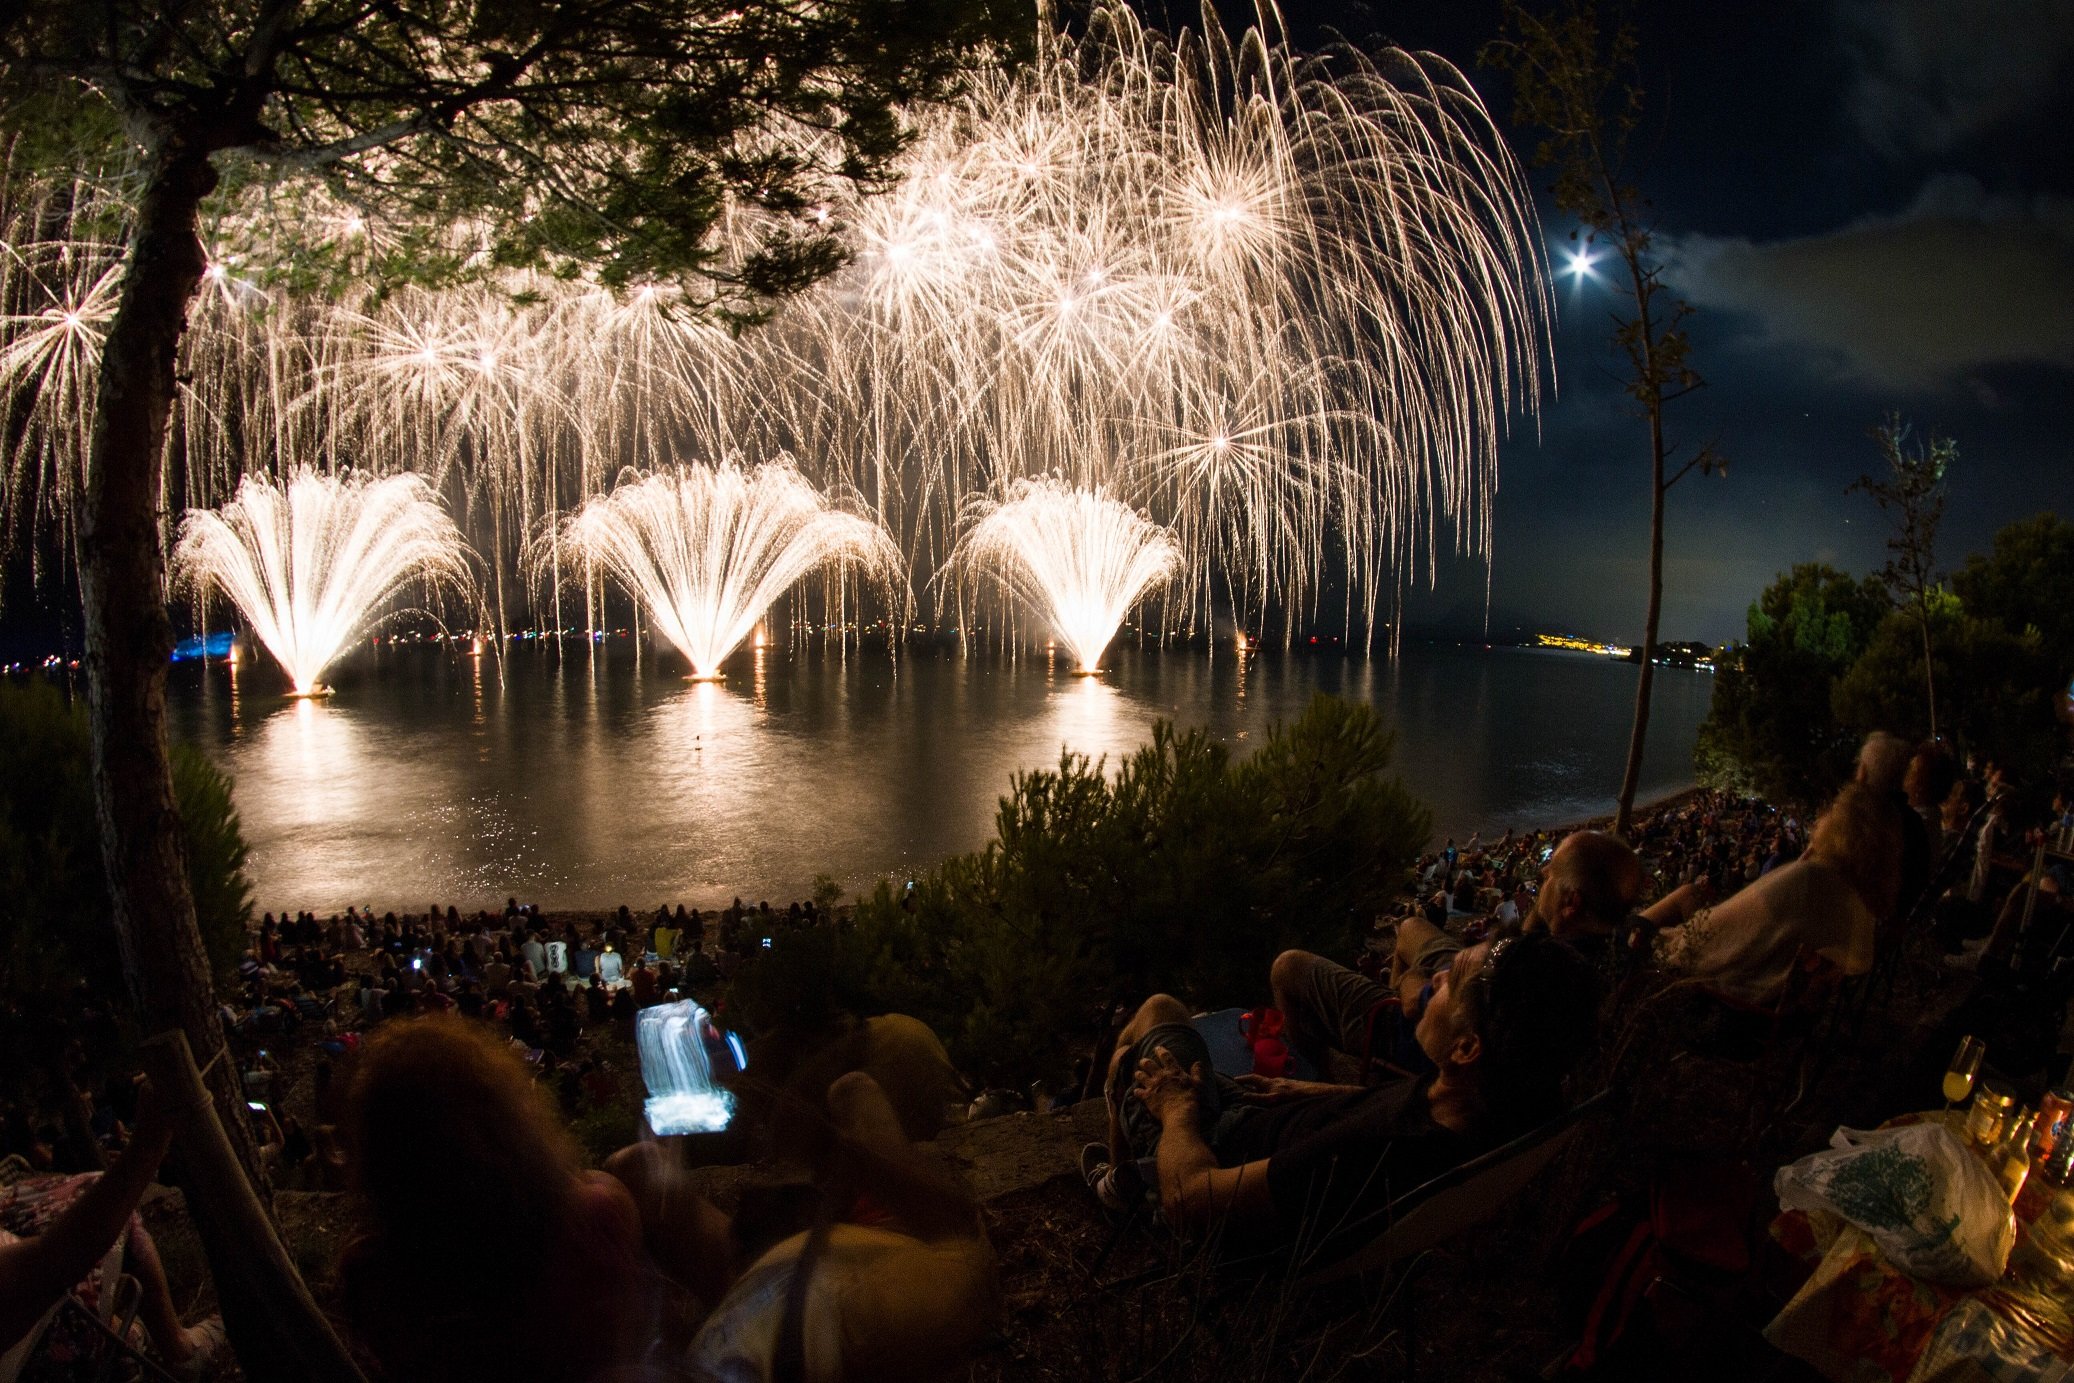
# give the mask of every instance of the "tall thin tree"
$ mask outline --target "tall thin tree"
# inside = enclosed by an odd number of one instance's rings
[[[1550,16],[1534,14],[1519,0],[1505,0],[1505,34],[1484,49],[1484,62],[1512,76],[1517,120],[1543,132],[1532,161],[1555,172],[1552,192],[1557,208],[1581,222],[1585,249],[1603,242],[1619,262],[1632,312],[1614,314],[1614,342],[1629,366],[1624,386],[1648,425],[1651,514],[1648,565],[1648,595],[1632,729],[1617,805],[1615,831],[1625,833],[1630,828],[1647,736],[1662,604],[1665,498],[1670,489],[1689,472],[1719,473],[1726,465],[1712,446],[1703,447],[1674,472],[1664,424],[1665,405],[1705,386],[1705,381],[1688,360],[1689,341],[1683,324],[1693,311],[1688,302],[1666,297],[1650,206],[1634,180],[1631,143],[1646,104],[1636,65],[1638,41],[1633,26],[1623,20],[1606,27],[1589,0],[1572,0]]]
[[[1938,738],[1931,600],[1940,583],[1935,561],[1936,534],[1946,505],[1948,472],[1959,456],[1956,440],[1932,433],[1926,442],[1912,442],[1913,429],[1896,411],[1870,433],[1882,453],[1883,469],[1862,475],[1846,492],[1870,495],[1893,526],[1880,578],[1898,605],[1915,613],[1921,635],[1929,736]]]

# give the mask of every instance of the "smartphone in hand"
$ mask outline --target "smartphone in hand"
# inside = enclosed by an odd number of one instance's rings
[[[716,1084],[706,1038],[712,1026],[707,1012],[694,1001],[685,1000],[641,1009],[636,1018],[636,1037],[643,1080],[649,1094],[643,1109],[651,1130],[659,1136],[723,1131],[730,1124],[734,1110],[733,1094]]]

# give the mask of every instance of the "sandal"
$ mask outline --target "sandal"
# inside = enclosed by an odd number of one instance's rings
[[[1084,1182],[1094,1194],[1098,1202],[1106,1212],[1119,1215],[1128,1212],[1129,1206],[1117,1187],[1107,1145],[1099,1142],[1089,1142],[1082,1149],[1079,1161],[1079,1169]]]
[[[182,1331],[191,1350],[185,1359],[171,1366],[171,1371],[181,1378],[193,1379],[202,1377],[216,1360],[228,1350],[228,1336],[220,1314],[212,1314]]]

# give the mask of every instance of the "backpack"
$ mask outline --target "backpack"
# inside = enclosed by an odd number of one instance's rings
[[[1758,1180],[1746,1165],[1686,1161],[1658,1168],[1643,1196],[1615,1194],[1580,1219],[1559,1253],[1558,1269],[1564,1318],[1579,1338],[1553,1376],[1568,1379],[1660,1379],[1678,1366],[1697,1339],[1719,1339],[1721,1318],[1736,1313],[1753,1280],[1752,1228],[1761,1202]]]

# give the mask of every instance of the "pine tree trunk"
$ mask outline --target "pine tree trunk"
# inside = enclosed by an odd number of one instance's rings
[[[223,1046],[206,954],[197,925],[182,853],[165,732],[164,691],[171,649],[158,504],[161,460],[174,390],[175,352],[184,327],[186,308],[205,266],[194,228],[198,205],[215,181],[206,159],[164,158],[145,191],[118,310],[106,339],[93,421],[80,549],[95,795],[125,972],[147,1028],[180,1027],[205,1065]]]
[[[1652,504],[1649,574],[1649,592],[1633,723],[1625,768],[1614,823],[1614,833],[1626,837],[1632,825],[1634,802],[1638,789],[1650,712],[1662,597],[1663,572],[1664,480],[1664,451],[1660,403],[1650,411],[1652,459]]]
[[[198,208],[217,177],[205,155],[170,144],[154,151],[124,274],[119,305],[106,337],[93,418],[79,548],[95,801],[125,975],[145,1030],[179,1029],[204,1069],[216,1115],[228,1138],[217,1146],[233,1171],[263,1191],[236,1062],[226,1059],[210,970],[185,867],[166,733],[165,686],[172,647],[159,510],[163,455],[174,394],[176,353],[191,301],[206,266],[197,231]],[[249,1377],[306,1377],[316,1371],[247,1287],[251,1246],[232,1242],[205,1194],[195,1194],[188,1206],[207,1253],[234,1345]],[[183,1146],[182,1160],[209,1154]],[[197,1191],[213,1178],[188,1177]]]

